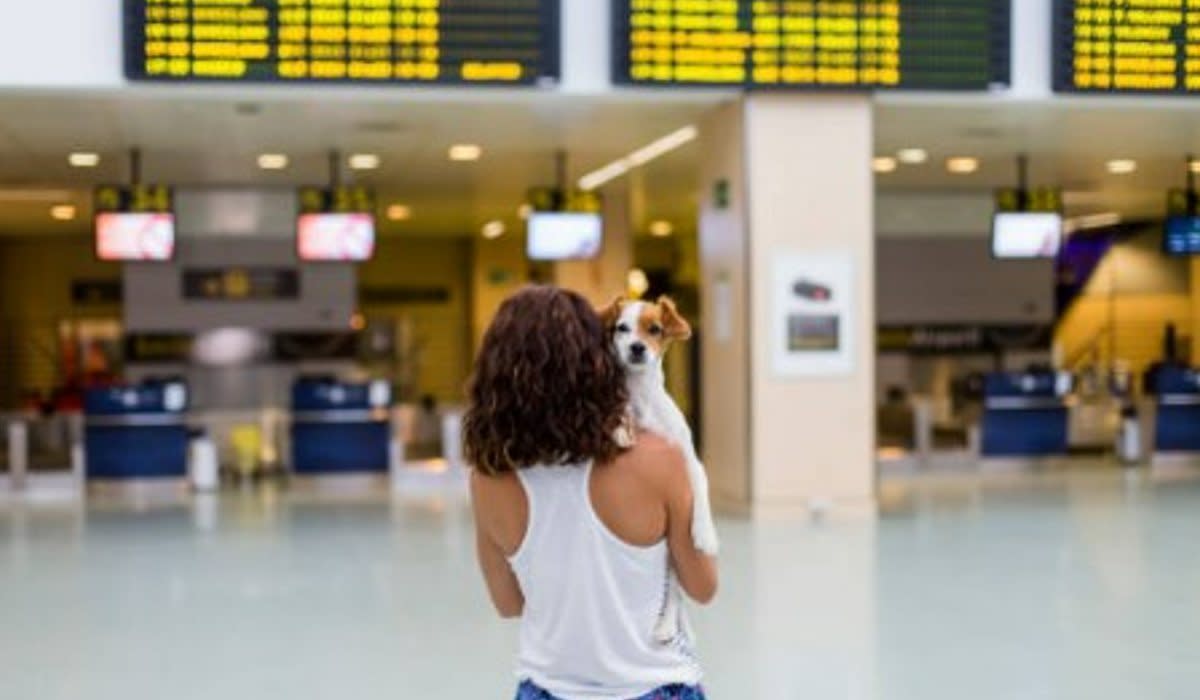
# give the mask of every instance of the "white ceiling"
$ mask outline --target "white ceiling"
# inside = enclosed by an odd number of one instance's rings
[[[527,187],[554,184],[556,150],[567,151],[571,179],[694,121],[712,102],[694,99],[661,102],[636,96],[603,98],[521,93],[507,99],[351,100],[345,92],[317,100],[281,99],[277,94],[254,102],[220,98],[105,97],[0,99],[0,232],[23,232],[30,228],[83,232],[92,185],[126,181],[129,175],[127,150],[137,145],[143,152],[142,181],[189,185],[290,186],[328,182],[330,151],[379,153],[383,167],[366,173],[344,173],[344,178],[374,186],[383,203],[400,202],[410,205],[414,217],[400,226],[418,234],[472,234],[483,221],[500,217],[514,219]],[[686,217],[690,203],[692,160],[667,157],[647,168],[649,216]],[[74,225],[48,222],[48,207],[65,196],[79,205],[83,215]],[[446,158],[449,145],[472,142],[484,147],[484,157],[475,163],[454,163]],[[261,171],[255,157],[264,151],[289,154],[291,166],[282,172]],[[71,169],[65,156],[75,149],[102,153],[100,168]],[[658,193],[658,181],[683,192]]]
[[[617,92],[602,97],[539,93],[402,95],[376,91],[332,91],[297,94],[267,89],[248,102],[243,94],[158,91],[85,95],[20,94],[0,97],[0,234],[58,232],[85,235],[90,187],[128,178],[125,151],[136,145],[144,150],[143,180],[182,185],[292,186],[326,181],[328,150],[379,153],[384,166],[358,178],[376,188],[382,201],[409,203],[415,215],[410,222],[384,225],[384,233],[472,235],[483,221],[499,217],[514,220],[526,186],[553,182],[555,150],[568,151],[572,178],[695,120],[727,95],[685,92]],[[876,152],[882,156],[911,145],[929,149],[930,162],[877,178],[878,188],[893,201],[911,195],[913,203],[945,194],[986,196],[994,187],[1014,184],[1016,153],[1029,153],[1033,185],[1059,185],[1068,192],[1067,207],[1074,212],[1117,210],[1134,217],[1160,214],[1165,188],[1182,185],[1184,153],[1200,151],[1200,104],[1188,100],[1060,99],[1024,103],[971,98],[922,101],[884,96],[876,108]],[[698,148],[691,144],[649,165],[636,181],[646,205],[640,223],[667,217],[683,232],[693,228]],[[941,164],[952,154],[982,157],[981,171],[969,176],[948,175]],[[478,163],[451,163],[445,156],[449,144],[475,142],[486,149]],[[293,163],[284,173],[261,172],[255,165],[257,153],[286,152]],[[73,200],[80,206],[81,218],[69,225],[48,220],[50,204]],[[95,170],[69,168],[65,155],[72,150],[99,151],[104,163]],[[1104,162],[1117,157],[1138,159],[1138,171],[1128,176],[1108,175]],[[905,228],[923,228],[920,205],[906,211]],[[929,226],[944,215],[930,206]]]

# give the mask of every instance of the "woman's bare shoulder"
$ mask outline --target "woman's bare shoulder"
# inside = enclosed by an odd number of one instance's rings
[[[497,510],[523,500],[523,491],[520,485],[518,476],[513,472],[507,472],[495,475],[489,475],[473,468],[470,472],[470,488],[472,501],[478,513],[493,513]]]
[[[673,442],[655,433],[647,431],[639,431],[634,446],[621,455],[617,462],[623,462],[625,467],[637,473],[649,481],[659,484],[670,484],[678,475],[687,474],[682,450]]]

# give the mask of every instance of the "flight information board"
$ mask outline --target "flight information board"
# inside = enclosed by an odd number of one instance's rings
[[[1055,0],[1053,29],[1054,89],[1061,92],[1141,93],[1200,93],[1200,3],[1195,0]]]
[[[840,88],[892,88],[922,90],[981,90],[1009,84],[1011,11],[1010,0],[614,0],[614,82],[638,85],[723,85],[749,87]]]
[[[498,84],[554,84],[559,76],[559,0],[124,0],[126,77],[133,80],[206,81],[473,83]]]

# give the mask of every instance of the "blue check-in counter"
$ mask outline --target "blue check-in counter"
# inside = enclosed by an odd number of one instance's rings
[[[1200,453],[1200,370],[1180,365],[1160,365],[1146,376],[1146,390],[1153,397],[1154,413],[1154,449],[1156,453]]]
[[[185,422],[188,403],[188,387],[181,381],[148,381],[140,384],[88,389],[84,396],[84,441],[86,472],[88,479],[126,479],[185,478],[187,471],[188,428]]]
[[[388,382],[349,383],[327,378],[300,378],[293,384],[291,426],[292,470],[297,475],[321,475],[351,473],[381,473],[388,471],[389,461],[391,391]]]
[[[984,383],[984,410],[982,420],[981,453],[983,457],[1014,458],[1032,458],[1062,455],[1068,452],[1068,409],[1065,399],[1071,388],[1070,375],[1053,372],[1006,373],[987,374]]]

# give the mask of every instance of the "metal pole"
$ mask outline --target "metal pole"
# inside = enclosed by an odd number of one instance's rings
[[[329,179],[331,188],[338,188],[341,184],[341,170],[340,153],[335,149],[330,151],[329,156]]]
[[[1185,200],[1188,211],[1188,215],[1193,216],[1197,215],[1197,194],[1195,188],[1195,173],[1193,170],[1193,164],[1194,160],[1192,154],[1187,154],[1185,165],[1185,178],[1186,185]]]
[[[28,469],[28,434],[27,427],[23,420],[12,420],[8,426],[8,452],[10,477],[12,486],[16,491],[24,488]]]
[[[130,175],[131,185],[135,186],[141,184],[142,180],[142,153],[140,148],[134,147],[130,152]]]
[[[1017,155],[1018,203],[1018,210],[1025,211],[1028,206],[1028,159],[1027,155],[1022,153]]]

